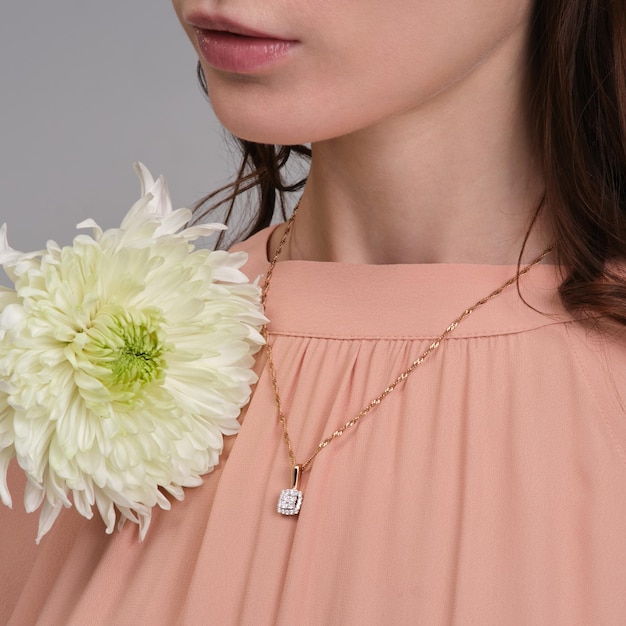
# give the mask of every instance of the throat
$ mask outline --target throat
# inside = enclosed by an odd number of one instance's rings
[[[511,219],[450,219],[445,221],[422,215],[417,217],[404,213],[396,222],[363,219],[355,212],[347,211],[343,214],[303,204],[299,210],[300,214],[282,254],[282,259],[357,264],[383,265],[400,264],[446,264],[515,265],[519,262],[528,263],[550,245],[553,239],[542,215],[533,223],[533,217],[540,203],[537,199],[531,209]],[[285,230],[283,223],[274,230],[268,243],[268,254],[275,250]]]

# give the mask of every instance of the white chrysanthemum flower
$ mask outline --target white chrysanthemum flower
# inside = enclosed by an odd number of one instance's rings
[[[95,504],[110,534],[117,518],[138,523],[142,540],[148,530],[152,507],[170,508],[165,493],[182,500],[184,487],[194,487],[216,465],[223,446],[223,436],[237,433],[240,408],[247,402],[256,376],[252,371],[253,355],[263,343],[259,330],[264,322],[258,285],[250,284],[240,269],[247,259],[245,254],[193,248],[192,240],[225,228],[217,223],[185,228],[192,213],[186,209],[172,210],[164,179],[154,180],[143,166],[137,165],[143,192],[118,229],[103,231],[90,219],[77,227],[93,227],[93,236],[79,235],[68,248],[49,242],[45,251],[23,254],[8,247],[5,225],[0,231],[0,262],[16,289],[0,288],[0,498],[5,505],[12,506],[6,476],[9,463],[14,456],[28,479],[23,500],[29,513],[42,506],[37,542],[50,529],[63,506],[73,506],[88,519]]]

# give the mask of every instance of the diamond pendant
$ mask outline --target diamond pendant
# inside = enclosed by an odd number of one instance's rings
[[[292,488],[282,491],[278,501],[277,512],[283,515],[291,516],[298,515],[301,508],[303,497],[303,493],[298,490],[302,469],[300,465],[295,465],[293,468],[292,481]]]

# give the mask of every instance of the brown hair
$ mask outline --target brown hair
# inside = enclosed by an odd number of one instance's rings
[[[605,317],[626,325],[626,275],[623,265],[626,257],[626,0],[536,0],[530,36],[529,97],[530,120],[546,184],[545,206],[555,235],[555,251],[563,272],[560,294],[565,306],[575,313]],[[286,217],[285,194],[303,188],[306,178],[287,184],[283,169],[292,155],[310,159],[310,150],[304,146],[273,146],[238,140],[244,154],[236,181],[203,199],[196,208],[196,221],[220,205],[227,206],[226,220],[231,221],[236,200],[245,192],[256,189],[259,195],[254,213],[236,238],[241,240],[269,225],[277,211]],[[206,83],[198,65],[199,79],[206,94]]]

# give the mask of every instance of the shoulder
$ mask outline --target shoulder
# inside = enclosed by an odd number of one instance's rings
[[[253,281],[267,270],[268,262],[268,244],[270,237],[276,226],[273,225],[253,235],[244,241],[236,244],[228,252],[235,253],[242,253],[247,255],[247,260],[241,270],[248,276],[249,280]]]

